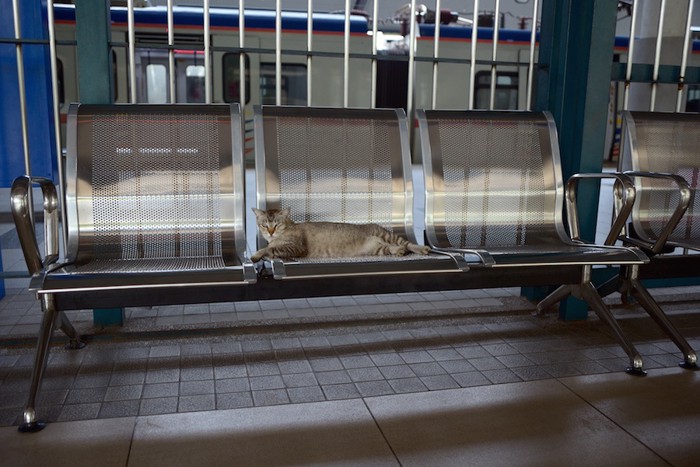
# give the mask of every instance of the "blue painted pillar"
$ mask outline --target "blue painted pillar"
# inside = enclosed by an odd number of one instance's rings
[[[543,0],[537,78],[536,109],[552,111],[558,129],[564,179],[581,172],[602,172],[611,73],[616,24],[617,2],[609,0]],[[583,238],[593,240],[595,236],[599,191],[597,185],[585,184],[580,187],[578,196]],[[570,320],[587,318],[587,307],[584,302],[570,298],[560,306],[560,318]]]
[[[75,0],[76,14],[76,31],[78,70],[78,84],[81,103],[90,104],[109,104],[113,102],[112,70],[110,57],[111,51],[109,42],[110,38],[110,12],[108,0]],[[97,326],[123,325],[124,319],[124,308],[119,308],[93,309],[93,323]]]
[[[45,1],[24,1],[19,3],[20,33],[24,71],[25,96],[27,107],[27,125],[31,174],[54,179],[56,160],[52,113],[53,105],[52,100],[49,50],[44,41],[48,40]],[[18,176],[26,174],[22,128],[16,48],[13,42],[0,43],[0,187],[10,187],[14,179]],[[2,2],[2,12],[0,16],[0,36],[4,39],[14,39],[15,35],[11,2]],[[0,260],[0,298],[6,294],[2,272],[2,264]],[[5,204],[7,210],[9,205]]]

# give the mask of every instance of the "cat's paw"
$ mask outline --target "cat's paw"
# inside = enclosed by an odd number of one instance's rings
[[[395,246],[390,246],[389,249],[390,254],[394,256],[404,256],[408,253],[408,249],[403,245],[397,245]]]
[[[412,244],[409,246],[409,250],[414,253],[420,255],[428,255],[430,251],[430,247],[428,246],[422,245]]]
[[[264,250],[259,250],[251,256],[250,260],[254,263],[256,263],[261,260],[265,257],[266,251]]]

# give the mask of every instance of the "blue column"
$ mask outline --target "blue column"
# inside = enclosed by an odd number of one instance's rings
[[[578,172],[602,172],[603,158],[617,13],[615,0],[544,0],[542,6],[542,19],[540,35],[536,108],[552,112],[558,128],[564,180]],[[594,240],[599,194],[598,186],[581,185],[578,196],[583,239]],[[565,319],[586,319],[587,307],[584,302],[570,298],[560,306],[560,318]]]
[[[53,105],[52,100],[50,72],[50,52],[45,42],[48,38],[45,2],[24,1],[19,3],[20,33],[24,66],[25,97],[28,111],[27,118],[31,174],[54,179],[56,160],[52,113]],[[7,42],[0,45],[0,187],[10,187],[15,177],[26,174],[25,163],[20,102],[16,49],[15,43]],[[4,39],[15,39],[13,15],[9,2],[5,2],[0,19],[0,36]],[[2,271],[2,264],[0,260],[0,298],[6,295]],[[6,204],[6,210],[10,207]]]

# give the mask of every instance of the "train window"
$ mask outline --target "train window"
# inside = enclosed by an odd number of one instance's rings
[[[225,102],[240,102],[240,54],[236,53],[225,53],[222,60],[223,80],[223,94]],[[246,104],[250,102],[251,97],[250,88],[250,61],[248,55],[244,53],[245,67],[245,88]]]
[[[205,103],[205,67],[201,65],[190,65],[186,67],[186,81],[187,103]]]
[[[281,77],[282,81],[281,88],[282,93],[281,100],[282,105],[307,105],[307,70],[305,65],[301,64],[282,64],[281,69]],[[276,104],[276,71],[275,63],[261,63],[260,68],[260,84],[261,100],[262,104]]]
[[[165,66],[160,64],[148,64],[146,67],[146,98],[148,103],[157,104],[167,103],[167,70]]]
[[[518,74],[515,72],[497,72],[496,77],[496,81],[494,105],[494,109],[517,109],[518,103]],[[475,108],[480,109],[488,109],[490,104],[491,88],[491,71],[481,71],[476,74],[475,101]]]

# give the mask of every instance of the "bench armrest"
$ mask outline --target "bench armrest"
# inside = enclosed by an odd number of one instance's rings
[[[614,219],[604,244],[613,246],[622,231],[634,205],[636,193],[632,177],[624,173],[615,172],[611,173],[595,173],[575,174],[567,181],[566,188],[567,212],[567,221],[571,238],[575,241],[582,241],[580,237],[580,228],[577,203],[577,189],[579,182],[583,179],[616,179],[613,190],[615,194]]]
[[[33,276],[41,272],[48,265],[55,262],[58,258],[58,197],[56,188],[51,180],[39,177],[30,177],[25,175],[14,179],[11,190],[11,210],[23,253],[29,272]],[[43,260],[39,251],[36,233],[31,211],[32,209],[30,192],[33,184],[39,185],[42,191],[43,198],[45,245],[45,254]]]
[[[688,208],[692,197],[692,193],[686,180],[679,175],[667,173],[661,173],[638,171],[626,171],[623,173],[629,177],[653,178],[654,179],[665,179],[671,181],[678,187],[679,195],[679,201],[673,213],[657,238],[650,247],[652,254],[659,254],[663,249],[669,237],[678,224]]]

